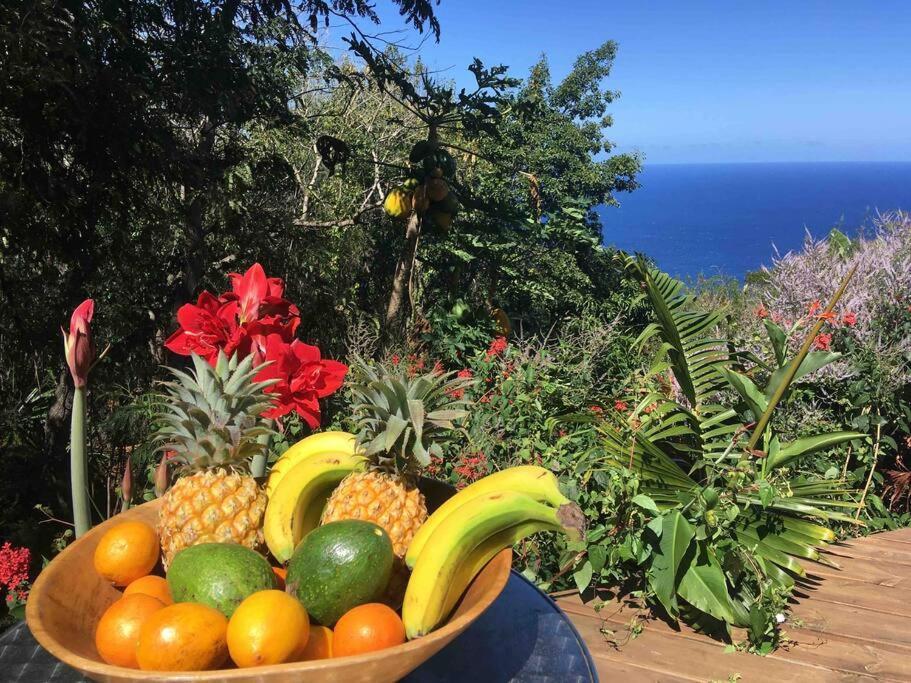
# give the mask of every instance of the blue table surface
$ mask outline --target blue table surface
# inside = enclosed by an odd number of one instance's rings
[[[551,599],[514,571],[502,594],[480,618],[456,640],[405,678],[408,683],[425,683],[433,681],[471,681],[496,683],[510,681],[523,681],[573,683],[595,683],[598,679],[590,655],[579,635],[569,620]],[[80,674],[57,660],[39,646],[23,622],[0,635],[0,677],[4,683],[69,683],[86,681]]]

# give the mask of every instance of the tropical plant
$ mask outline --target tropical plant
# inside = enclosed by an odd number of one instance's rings
[[[771,367],[752,354],[740,352],[715,334],[723,312],[694,310],[694,296],[683,291],[683,284],[638,259],[617,255],[628,273],[639,281],[656,317],[635,342],[638,349],[650,341],[658,346],[646,377],[652,384],[629,402],[636,406],[620,419],[597,421],[596,428],[604,440],[579,469],[594,462],[606,469],[625,468],[639,479],[639,493],[633,501],[652,515],[643,536],[648,549],[640,555],[651,593],[671,619],[681,618],[704,625],[749,627],[751,641],[768,645],[770,628],[785,596],[805,572],[800,560],[828,561],[821,551],[836,537],[825,524],[832,521],[854,522],[843,510],[857,508],[842,480],[810,477],[796,467],[801,457],[866,435],[858,432],[840,431],[783,441],[773,418],[793,382],[837,359],[839,354],[809,351],[813,341],[847,284],[847,279],[809,332],[795,357],[787,358],[785,332],[769,321],[767,329],[777,363]],[[591,567],[582,572],[591,577]]]

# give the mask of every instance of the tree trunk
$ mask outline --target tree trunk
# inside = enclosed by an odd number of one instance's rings
[[[416,256],[422,221],[420,216],[415,211],[409,218],[405,235],[405,241],[401,254],[397,263],[385,318],[385,330],[387,337],[400,316],[405,301],[408,297],[413,266]],[[438,141],[437,124],[431,123],[428,130],[428,141],[434,143]]]
[[[421,224],[421,219],[417,213],[412,213],[408,221],[403,249],[396,266],[392,287],[385,318],[385,327],[388,334],[400,316],[407,294],[416,253]]]

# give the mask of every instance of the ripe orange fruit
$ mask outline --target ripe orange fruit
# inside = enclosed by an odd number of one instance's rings
[[[156,598],[166,605],[173,604],[174,601],[168,584],[165,578],[154,575],[147,575],[131,582],[125,589],[123,595],[140,594],[145,594]]]
[[[389,606],[379,603],[367,603],[351,609],[340,618],[334,629],[332,648],[334,657],[348,656],[388,648],[405,642],[405,630],[401,619]]]
[[[280,567],[272,567],[272,570],[275,575],[277,584],[277,588],[280,590],[284,590],[286,585],[287,569]]]
[[[311,625],[309,637],[303,651],[299,653],[296,659],[298,661],[306,661],[324,659],[330,659],[333,655],[332,645],[333,639],[333,631],[327,627],[316,625]]]
[[[228,625],[227,640],[230,656],[239,667],[248,667],[281,663],[296,658],[306,646],[310,634],[309,618],[304,606],[293,596],[278,590],[263,590],[252,594],[242,601],[233,614]]]
[[[197,603],[176,603],[162,609],[151,616],[141,627],[136,655],[140,669],[160,671],[198,671],[218,668],[228,659],[226,636],[228,619],[216,609]]]
[[[150,595],[136,594],[122,597],[112,604],[103,614],[96,628],[95,635],[96,649],[103,660],[110,664],[138,669],[137,652],[137,645],[141,628],[151,616],[165,607],[164,603]]]
[[[158,536],[155,530],[147,524],[137,521],[130,521],[117,524],[103,535],[95,550],[94,565],[97,571],[105,578],[118,586],[124,586],[139,578],[148,575],[157,563],[160,549]]]

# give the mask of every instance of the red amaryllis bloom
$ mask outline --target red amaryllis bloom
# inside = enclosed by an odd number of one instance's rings
[[[829,350],[831,345],[832,338],[831,334],[822,333],[816,336],[813,342],[813,347],[818,350]]]
[[[66,360],[76,387],[85,387],[90,370],[96,358],[90,325],[94,311],[94,303],[92,299],[86,299],[73,311],[70,322],[69,334],[62,328]]]
[[[765,319],[769,317],[769,312],[766,308],[762,302],[756,309],[755,314],[758,319]]]
[[[313,430],[319,427],[320,421],[320,408],[318,399],[328,396],[341,387],[348,369],[345,365],[339,362],[322,358],[318,348],[296,340],[289,344],[278,334],[270,334],[265,341],[265,360],[271,362],[256,375],[256,381],[279,380],[266,391],[274,395],[273,407],[262,414],[266,418],[278,418],[295,410]]]
[[[848,327],[852,327],[856,325],[857,319],[857,315],[853,312],[846,312],[842,317],[842,323]]]
[[[262,352],[265,337],[271,334],[280,334],[285,341],[290,342],[293,338],[300,321],[299,309],[289,301],[283,298],[284,284],[280,278],[268,278],[260,264],[255,262],[243,275],[236,273],[229,274],[232,290],[221,295],[220,300],[224,305],[223,315],[232,317],[238,325],[246,327],[254,340],[255,350]]]
[[[194,353],[202,357],[213,366],[217,362],[219,351],[223,350],[228,357],[236,353],[242,358],[250,354],[251,342],[249,331],[238,324],[235,316],[211,293],[204,291],[199,296],[196,304],[185,304],[177,311],[177,319],[180,326],[165,342],[165,347],[179,355],[190,355]]]
[[[300,321],[299,308],[283,298],[284,286],[280,278],[268,278],[260,264],[255,263],[243,275],[236,273],[228,275],[233,289],[216,297],[206,290],[200,294],[196,304],[186,304],[178,310],[177,317],[180,327],[165,343],[166,348],[180,355],[198,354],[214,365],[222,349],[228,357],[236,353],[242,358],[254,352],[263,357],[265,350],[265,338],[271,334],[278,334],[287,342],[291,342]]]

